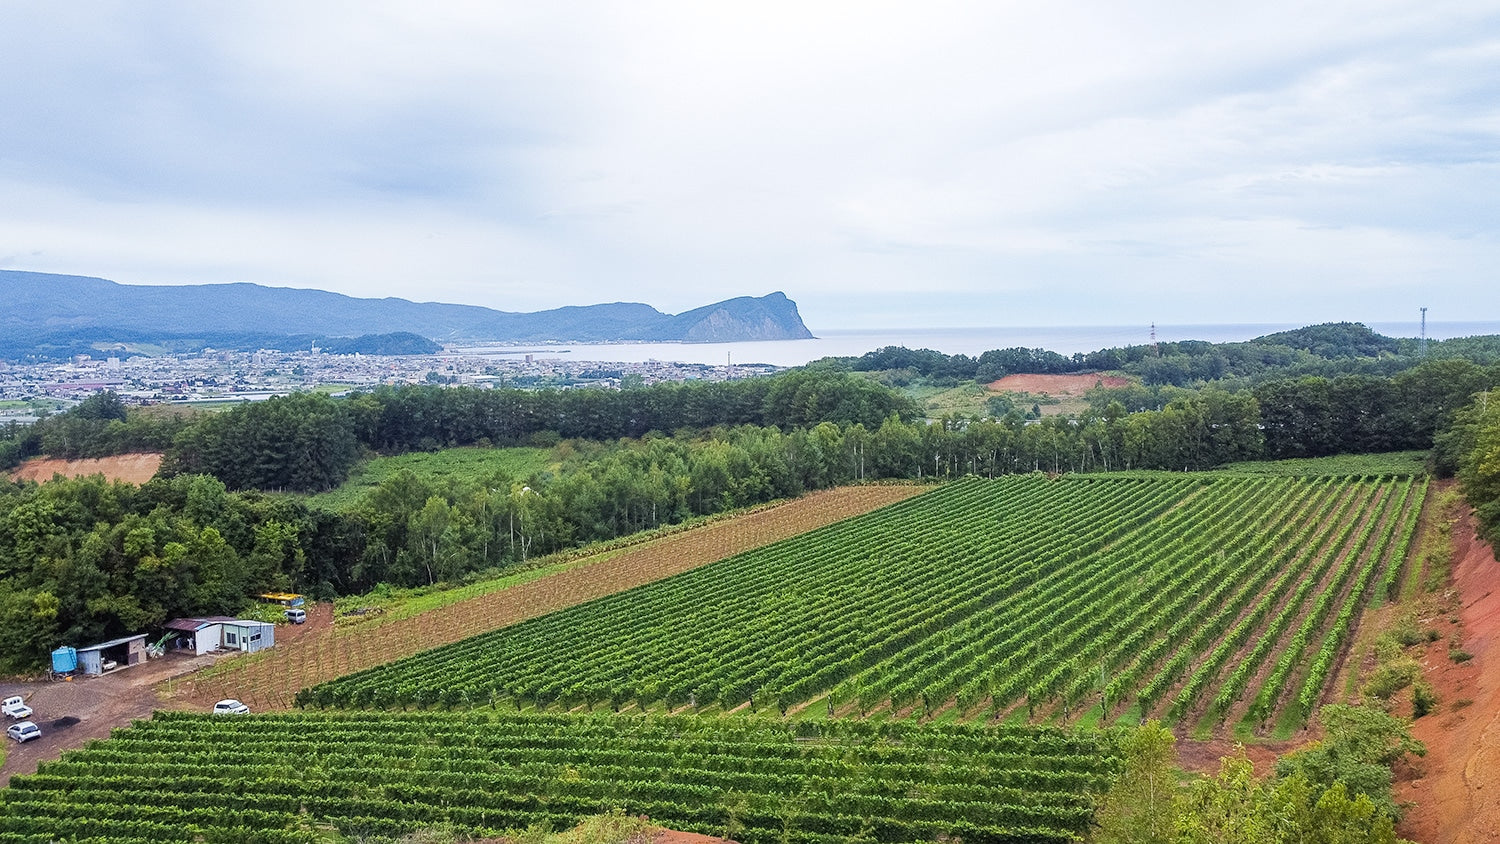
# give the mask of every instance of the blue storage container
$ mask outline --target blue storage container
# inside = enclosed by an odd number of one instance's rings
[[[57,673],[69,673],[76,670],[78,662],[76,648],[64,646],[52,651],[52,670]]]

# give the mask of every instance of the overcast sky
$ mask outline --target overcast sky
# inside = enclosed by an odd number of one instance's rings
[[[1191,2],[755,3],[110,2],[78,4],[0,0],[0,268],[92,275],[132,284],[252,282],[525,311],[622,299],[677,312],[731,296],[787,292],[812,328],[1411,320],[1424,304],[1433,320],[1500,320],[1500,6],[1493,2]]]

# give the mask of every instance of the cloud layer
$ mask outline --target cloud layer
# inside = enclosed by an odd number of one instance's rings
[[[1500,319],[1500,296],[1493,293],[1500,169],[1500,14],[1478,3],[1367,1],[1329,4],[787,3],[454,4],[273,2],[227,6],[189,3],[5,4],[0,18],[0,267],[104,276],[132,284],[243,281],[524,310],[626,299],[678,312],[718,298],[786,290],[815,329],[904,325],[1193,323],[1403,319],[1427,304],[1434,319]]]

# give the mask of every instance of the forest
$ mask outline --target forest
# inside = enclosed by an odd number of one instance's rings
[[[563,549],[841,484],[880,481],[925,482],[973,475],[1209,469],[1236,461],[1434,448],[1433,468],[1458,475],[1492,539],[1500,525],[1500,396],[1500,364],[1436,356],[1382,375],[1363,372],[1201,382],[1193,390],[1158,383],[1094,391],[1083,414],[1028,420],[1013,412],[998,418],[949,417],[924,421],[916,404],[861,372],[821,364],[774,377],[718,383],[665,384],[622,390],[487,390],[431,386],[385,387],[345,399],[303,393],[194,416],[159,415],[105,392],[35,425],[0,428],[0,462],[11,464],[34,454],[75,457],[158,449],[167,453],[159,477],[140,488],[93,479],[0,485],[0,669],[19,670],[36,664],[60,641],[94,640],[141,629],[174,616],[235,612],[256,591],[290,589],[323,598],[366,591],[381,583],[411,586],[455,581]],[[502,472],[438,482],[407,472],[395,473],[348,506],[323,507],[300,494],[335,488],[368,455],[518,445],[553,449],[550,468],[518,478]],[[1400,348],[1350,360],[1351,369],[1399,356]],[[912,364],[900,351],[881,350],[893,363]]]
[[[1189,387],[1212,382],[1227,389],[1240,389],[1268,380],[1316,376],[1364,375],[1388,377],[1430,361],[1460,359],[1483,365],[1500,363],[1500,336],[1491,335],[1423,342],[1415,339],[1385,337],[1358,323],[1328,323],[1262,336],[1246,342],[1217,343],[1190,340],[1109,348],[1066,356],[1047,350],[1016,347],[986,351],[976,358],[961,354],[947,355],[933,350],[886,347],[857,357],[825,358],[808,366],[833,371],[887,372],[904,371],[912,375],[950,382],[973,380],[985,385],[1011,374],[1057,374],[1114,371],[1136,376],[1148,387]]]

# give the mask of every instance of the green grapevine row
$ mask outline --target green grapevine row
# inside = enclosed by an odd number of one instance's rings
[[[790,723],[750,719],[454,713],[301,714],[228,718],[162,713],[14,781],[0,796],[0,844],[59,840],[251,842],[325,841],[329,825],[347,836],[398,836],[441,822],[473,835],[493,835],[539,823],[565,827],[587,815],[620,808],[682,831],[734,835],[744,842],[831,842],[866,832],[885,842],[961,837],[966,841],[1070,841],[1087,830],[1095,796],[1117,772],[1115,734],[1018,727],[989,728],[860,722]]]
[[[1163,701],[1171,717],[1181,717],[1211,694],[1216,715],[1228,711],[1279,646],[1281,658],[1255,693],[1254,714],[1263,721],[1277,709],[1295,668],[1331,671],[1339,646],[1317,662],[1308,645],[1344,636],[1378,572],[1365,552],[1394,543],[1398,518],[1384,515],[1398,496],[1418,507],[1425,488],[1392,478],[1303,479],[1262,477],[1015,477],[958,482],[885,509],[648,585],[303,690],[298,705],[323,708],[528,708],[566,710],[767,710],[787,714],[814,701],[829,714],[915,711],[930,716],[953,705],[965,719],[1023,704],[1029,714],[1072,716],[1087,699],[1109,708],[1134,699],[1144,714]],[[1224,668],[1248,645],[1251,649],[1221,683]]]

